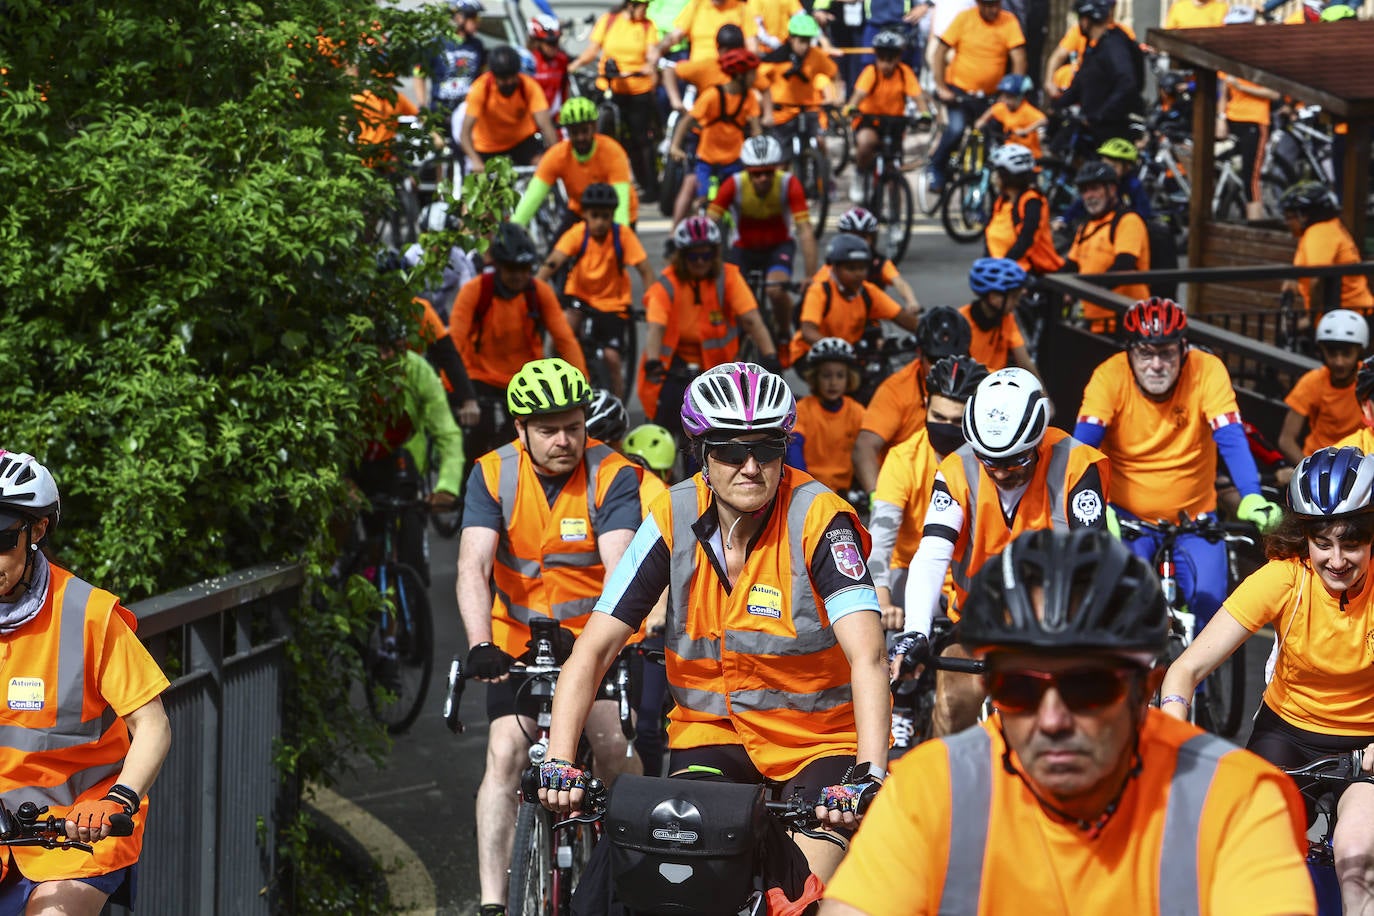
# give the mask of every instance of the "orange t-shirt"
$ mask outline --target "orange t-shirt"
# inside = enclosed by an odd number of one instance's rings
[[[916,359],[895,373],[879,385],[870,401],[863,420],[862,429],[873,432],[890,446],[910,438],[925,428],[926,410],[924,380],[930,369],[922,359]]]
[[[1363,421],[1355,390],[1354,377],[1346,387],[1339,388],[1332,386],[1328,367],[1323,366],[1311,370],[1301,376],[1285,399],[1285,405],[1308,419],[1309,432],[1303,443],[1304,454],[1310,455],[1322,448],[1333,445],[1362,427]]]
[[[745,0],[722,0],[718,3],[711,0],[691,0],[679,13],[674,22],[674,28],[686,33],[690,46],[690,60],[694,61],[710,59],[714,60],[718,55],[716,36],[721,26],[733,23],[741,28],[746,39],[757,36],[757,21]]]
[[[1169,29],[1216,27],[1224,25],[1225,16],[1230,7],[1224,0],[1210,0],[1200,6],[1192,0],[1175,0],[1167,12],[1164,28]]]
[[[1006,747],[996,715],[978,726],[989,734],[990,803],[980,885],[974,899],[942,900],[949,862],[952,818],[973,818],[959,775],[951,774],[949,747],[939,739],[922,744],[897,761],[825,892],[826,898],[844,903],[870,916],[930,916],[951,911],[976,916],[1059,916],[1066,914],[1150,914],[1193,911],[1205,916],[1316,913],[1312,884],[1306,866],[1305,811],[1295,783],[1259,757],[1236,747],[1220,757],[1197,819],[1196,862],[1179,862],[1177,867],[1198,873],[1198,901],[1161,900],[1161,865],[1173,851],[1164,849],[1165,812],[1181,746],[1200,732],[1193,726],[1150,708],[1139,733],[1140,773],[1128,782],[1115,811],[1098,832],[1089,833],[1048,813],[1022,778],[1002,766]]]
[[[855,88],[867,94],[857,105],[860,114],[898,117],[904,115],[907,98],[918,98],[921,94],[920,86],[912,69],[904,63],[899,63],[890,76],[883,77],[876,64],[869,64],[856,79]]]
[[[852,459],[852,450],[862,422],[864,407],[848,395],[842,398],[836,411],[828,410],[818,396],[812,395],[799,400],[797,407],[796,434],[803,438],[803,452],[807,473],[837,492],[842,493],[852,486],[854,466]]]
[[[1231,122],[1260,124],[1262,128],[1268,129],[1271,118],[1271,109],[1270,100],[1247,91],[1247,87],[1260,88],[1255,84],[1234,76],[1235,81],[1238,85],[1226,85],[1226,101],[1224,112],[1226,119]],[[1218,81],[1222,80],[1227,74],[1218,73]]]
[[[788,37],[790,17],[798,12],[802,12],[803,8],[799,0],[749,0],[750,12],[755,18],[761,31],[782,42]]]
[[[989,331],[985,331],[974,322],[972,315],[973,304],[969,303],[959,308],[959,311],[968,321],[973,333],[968,354],[991,372],[1007,367],[1011,350],[1025,345],[1025,341],[1013,312],[1009,311],[1005,314],[1000,324]]]
[[[369,91],[352,96],[353,104],[359,115],[356,143],[360,149],[374,154],[366,158],[365,163],[370,167],[395,159],[395,151],[392,146],[399,128],[398,117],[418,115],[418,109],[406,95],[398,93],[394,99],[387,99]]]
[[[630,184],[630,221],[637,221],[639,203],[631,177],[631,172],[627,152],[615,139],[602,134],[597,134],[591,152],[585,160],[579,160],[570,141],[564,140],[545,151],[536,169],[535,176],[552,187],[562,180],[569,210],[581,216],[581,197],[588,185],[595,183],[617,184],[624,183]]]
[[[1100,449],[1112,462],[1111,502],[1146,520],[1176,520],[1181,510],[1191,517],[1216,510],[1215,486],[1217,454],[1211,431],[1241,420],[1235,394],[1226,366],[1215,355],[1191,349],[1184,360],[1173,392],[1167,401],[1157,402],[1146,397],[1135,380],[1125,352],[1114,354],[1097,367],[1086,386],[1077,422],[1107,427]]]
[[[1264,702],[1285,721],[1302,729],[1336,735],[1369,735],[1374,729],[1374,643],[1374,584],[1367,581],[1361,592],[1345,602],[1328,591],[1305,559],[1271,560],[1243,581],[1223,603],[1223,608],[1251,633],[1272,622],[1279,648],[1274,674],[1264,692]]]
[[[686,60],[675,63],[674,72],[679,79],[692,84],[701,93],[713,86],[729,82],[730,78],[719,66],[718,57],[713,57],[697,60]]]
[[[510,150],[535,134],[538,128],[533,116],[537,112],[547,111],[549,107],[545,96],[535,79],[519,73],[520,87],[510,96],[503,96],[496,88],[495,78],[489,73],[484,73],[474,81],[467,99],[467,117],[473,120],[472,141],[478,152],[489,154]]]
[[[700,137],[697,153],[698,160],[715,165],[731,164],[739,159],[744,140],[749,134],[749,119],[760,117],[761,109],[758,93],[751,89],[741,95],[734,95],[721,88],[712,88],[700,93],[690,113],[700,127]]]
[[[980,91],[991,96],[996,92],[997,84],[1008,71],[1008,54],[1013,49],[1024,46],[1026,42],[1017,17],[1005,9],[999,11],[995,19],[990,23],[982,19],[977,7],[958,13],[939,40],[954,50],[954,57],[946,72],[946,83],[970,93]]]
[[[838,337],[857,345],[870,321],[893,319],[903,311],[902,307],[875,284],[864,281],[862,291],[846,299],[832,276],[823,282],[813,282],[808,286],[801,307],[799,324],[811,323],[817,327],[822,337]],[[790,343],[791,359],[795,362],[805,356],[811,346],[797,331]]]
[[[1143,219],[1133,211],[1126,211],[1118,221],[1116,212],[1109,212],[1080,226],[1076,234],[1067,257],[1077,263],[1080,274],[1107,273],[1119,254],[1134,254],[1137,259],[1136,270],[1148,270],[1150,258],[1148,232]],[[1082,302],[1082,315],[1091,321],[1116,319],[1115,313],[1109,309],[1086,302]],[[1130,299],[1138,300],[1148,298],[1150,294],[1146,284],[1132,284],[1115,287],[1114,291]]]
[[[565,295],[580,298],[598,310],[628,317],[632,291],[628,268],[647,261],[647,254],[634,232],[627,226],[614,227],[601,241],[587,237],[588,224],[584,221],[576,224],[563,235],[555,245],[555,249],[576,261],[569,271],[564,286]],[[617,228],[620,234],[622,261],[617,260],[613,234]],[[586,252],[578,257],[586,239]]]
[[[839,68],[831,57],[816,47],[810,47],[798,70],[800,75],[788,77],[793,68],[791,62],[767,63],[760,66],[754,88],[770,93],[775,109],[774,123],[779,125],[790,122],[802,112],[798,106],[819,105],[822,100],[822,81],[835,77]]]
[[[473,327],[484,277],[480,276],[464,284],[456,295],[450,319],[449,331],[471,379],[503,389],[525,363],[545,356],[544,339],[530,318],[530,308],[526,304],[526,297],[533,297],[533,305],[544,328],[552,339],[558,355],[585,373],[586,364],[582,350],[568,323],[555,293],[545,282],[535,279],[523,296],[504,300],[495,290],[480,327]]]
[[[890,259],[885,259],[882,264],[877,284],[885,289],[892,285],[893,281],[900,277],[900,272]],[[832,275],[831,266],[827,264],[820,267],[812,279],[812,283],[820,283],[828,281]],[[874,282],[870,273],[870,282]]]
[[[1297,266],[1324,266],[1357,263],[1361,260],[1359,251],[1352,237],[1337,216],[1325,221],[1314,223],[1305,229],[1299,240],[1293,263]],[[1365,276],[1357,274],[1341,278],[1340,308],[1369,310],[1374,307],[1374,299]],[[1310,294],[1312,278],[1300,278],[1299,283],[1307,308],[1311,309]]]
[[[1039,131],[1033,131],[1023,136],[1013,136],[1012,132],[1025,129],[1045,119],[1045,114],[1028,102],[1024,102],[1014,110],[1000,101],[993,104],[989,110],[991,118],[1001,124],[1009,142],[1020,144],[1028,148],[1037,160],[1043,156]]]
[[[590,42],[601,46],[603,55],[601,69],[604,75],[606,61],[614,60],[621,73],[635,73],[646,66],[648,50],[659,40],[658,30],[653,21],[647,18],[637,21],[631,18],[627,11],[603,14],[598,20],[590,37]],[[651,91],[656,83],[655,76],[633,75],[610,80],[610,88],[614,93],[635,95]]]

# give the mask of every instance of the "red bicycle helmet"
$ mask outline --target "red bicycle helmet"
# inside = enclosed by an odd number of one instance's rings
[[[1130,308],[1124,316],[1123,325],[1130,343],[1148,342],[1155,343],[1165,343],[1183,339],[1187,325],[1186,313],[1175,301],[1166,298],[1152,297],[1138,302]]]
[[[719,66],[724,73],[731,76],[736,76],[758,67],[760,62],[757,55],[745,48],[736,48],[722,52],[719,57]]]

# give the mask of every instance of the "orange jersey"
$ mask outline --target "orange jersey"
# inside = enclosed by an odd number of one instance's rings
[[[876,64],[869,64],[856,79],[855,88],[868,94],[857,105],[860,114],[897,117],[904,115],[907,98],[917,98],[922,94],[914,71],[904,63],[899,63],[890,76],[883,77]]]
[[[1285,404],[1308,420],[1309,432],[1303,443],[1304,454],[1309,455],[1322,448],[1333,445],[1363,427],[1362,417],[1355,391],[1355,379],[1340,389],[1331,384],[1329,368],[1323,366],[1304,373],[1285,399]]]
[[[660,37],[657,27],[650,19],[635,20],[625,11],[603,14],[598,20],[590,37],[591,42],[602,47],[601,71],[604,77],[606,61],[615,61],[619,72],[635,74],[646,66],[648,52]],[[633,75],[609,80],[609,88],[616,94],[641,94],[652,90],[657,82],[652,75]]]
[[[674,28],[685,33],[690,44],[690,60],[694,61],[710,59],[714,60],[718,55],[715,37],[720,27],[727,24],[737,25],[742,29],[746,40],[757,35],[757,21],[745,0],[690,0],[674,21]]]
[[[837,410],[829,410],[816,395],[802,398],[797,407],[796,434],[803,437],[803,451],[807,472],[831,489],[841,493],[849,489],[853,480],[852,450],[863,419],[864,407],[848,396],[842,397]]]
[[[1242,582],[1223,603],[1223,608],[1251,633],[1272,622],[1279,648],[1274,674],[1264,692],[1264,702],[1285,721],[1302,729],[1337,735],[1369,735],[1374,717],[1374,642],[1368,635],[1374,631],[1374,590],[1367,585],[1347,602],[1329,592],[1305,559],[1271,560]]]
[[[919,432],[891,448],[882,463],[873,497],[902,509],[902,522],[897,534],[890,565],[893,570],[907,568],[919,545],[924,514],[929,505],[935,476],[942,458],[930,444],[926,431],[923,427]]]
[[[1306,866],[1305,812],[1295,784],[1258,756],[1202,734],[1197,728],[1151,708],[1145,715],[1138,746],[1140,769],[1099,831],[1088,832],[1047,812],[1021,777],[1002,766],[1006,748],[996,716],[963,734],[922,744],[896,762],[824,895],[871,916],[925,916],[953,912],[977,916],[1046,916],[1194,912],[1201,916],[1315,914],[1315,901]],[[973,822],[983,837],[963,845],[951,842],[959,827]],[[1166,891],[1173,879],[1195,889],[1197,900],[1182,900]],[[1190,792],[1176,787],[1180,780],[1194,787]],[[1013,754],[1012,761],[1020,772],[1025,767]]]
[[[890,446],[908,439],[924,429],[926,420],[926,399],[924,381],[929,369],[922,359],[916,359],[881,383],[870,400],[861,429],[873,432]]]
[[[1018,135],[1013,132],[1026,129],[1046,119],[1045,114],[1027,102],[1023,103],[1014,110],[1003,102],[998,101],[989,108],[990,117],[1001,125],[1009,142],[1020,144],[1028,148],[1037,160],[1043,156],[1039,130],[1030,131],[1024,135]]]
[[[1003,8],[991,23],[984,21],[976,7],[959,13],[939,39],[955,51],[954,56],[946,71],[946,82],[951,86],[969,92],[982,92],[990,96],[995,94],[998,82],[1008,72],[1008,55],[1011,50],[1025,45],[1025,39],[1017,17]]]
[[[991,372],[1008,367],[1010,352],[1016,348],[1025,346],[1024,338],[1013,311],[1007,311],[1000,323],[990,330],[984,330],[975,323],[972,316],[973,305],[971,303],[960,307],[959,312],[967,319],[972,330],[972,337],[968,354]]]
[[[834,78],[838,72],[838,66],[832,58],[820,49],[812,46],[799,66],[794,68],[792,62],[765,63],[760,66],[755,84],[756,89],[769,92],[775,107],[775,123],[780,125],[792,120],[802,111],[798,106],[819,105],[822,101],[820,80]]]
[[[1117,210],[1087,221],[1077,230],[1067,258],[1077,263],[1081,274],[1107,273],[1120,253],[1136,256],[1136,270],[1149,270],[1150,255],[1148,233],[1144,220],[1135,212]],[[1089,303],[1082,302],[1082,315],[1090,321],[1115,320],[1115,313],[1109,309]],[[1147,285],[1139,283],[1112,288],[1114,292],[1133,300],[1146,299],[1150,294]]]
[[[1050,212],[1047,200],[1038,189],[1028,188],[1013,201],[999,194],[994,202],[992,215],[984,232],[986,246],[990,257],[1007,257],[1015,245],[1027,218],[1028,207],[1033,201],[1039,205],[1039,217],[1035,227],[1030,247],[1015,260],[1025,270],[1038,274],[1053,273],[1063,267],[1064,260],[1055,249],[1050,223]]]
[[[1293,263],[1297,266],[1323,266],[1358,263],[1361,259],[1359,250],[1349,232],[1337,217],[1325,221],[1314,223],[1304,230],[1299,240]],[[1341,278],[1340,308],[1367,310],[1374,308],[1374,299],[1365,276],[1355,273]],[[1312,282],[1311,278],[1299,278],[1299,283],[1307,308],[1311,309],[1310,293]]]
[[[476,315],[483,296],[483,284],[491,284],[494,278],[488,273],[463,284],[456,296],[450,320],[449,330],[471,379],[503,389],[525,363],[544,356],[544,341],[540,326],[552,337],[557,354],[585,373],[586,365],[581,346],[571,330],[555,293],[545,282],[535,279],[523,295],[510,299],[502,298],[493,291],[483,316]],[[538,324],[530,318],[532,313],[539,317]]]
[[[392,100],[368,91],[351,97],[353,104],[358,113],[357,145],[363,150],[372,154],[365,159],[365,164],[372,166],[395,159],[395,151],[392,147],[399,127],[399,116],[416,116],[419,110],[408,97],[399,93]]]
[[[875,284],[864,281],[862,291],[847,298],[831,276],[824,283],[814,282],[808,286],[801,308],[800,322],[815,324],[823,337],[839,337],[853,344],[859,342],[869,321],[888,320],[900,315],[903,308]]]
[[[686,60],[675,63],[674,72],[679,79],[694,85],[700,94],[713,86],[729,82],[730,78],[720,67],[717,56],[698,60]]]
[[[569,210],[581,216],[581,197],[587,186],[594,183],[629,184],[631,189],[630,204],[630,222],[637,221],[639,201],[632,182],[628,156],[622,145],[612,138],[602,134],[596,134],[590,155],[581,160],[575,153],[570,141],[564,140],[545,151],[538,164],[535,176],[551,187],[561,180],[564,186]]]
[[[749,134],[749,120],[761,116],[761,106],[757,92],[751,89],[742,94],[733,94],[722,87],[716,87],[701,93],[692,108],[691,115],[700,127],[700,136],[697,153],[698,160],[716,165],[732,164],[739,159],[744,140]]]
[[[513,148],[535,134],[538,129],[533,114],[549,110],[549,106],[543,91],[534,79],[524,74],[519,74],[520,86],[511,96],[503,96],[496,88],[495,78],[489,73],[484,73],[474,81],[467,99],[467,117],[473,120],[472,137],[473,146],[480,153],[499,153]]]
[[[615,226],[602,240],[587,237],[588,225],[584,220],[575,225],[559,239],[554,249],[575,260],[569,271],[564,288],[565,295],[582,299],[599,311],[612,312],[627,318],[631,299],[631,283],[628,268],[647,261],[647,255],[636,235],[628,226]],[[613,235],[618,230],[623,257],[618,259]]]
[[[1225,85],[1226,101],[1224,113],[1227,120],[1233,122],[1256,123],[1267,129],[1271,120],[1271,108],[1269,99],[1246,91],[1247,87],[1259,88],[1256,84],[1235,77],[1235,82],[1239,85]],[[1218,79],[1222,80],[1226,74],[1218,73]]]
[[[1193,517],[1216,509],[1215,485],[1217,454],[1211,431],[1241,420],[1235,394],[1226,366],[1214,355],[1191,349],[1184,360],[1174,390],[1166,402],[1157,402],[1147,397],[1136,383],[1125,352],[1114,354],[1096,368],[1085,390],[1077,421],[1107,427],[1101,448],[1113,462],[1111,502],[1146,520],[1176,520],[1181,510]]]

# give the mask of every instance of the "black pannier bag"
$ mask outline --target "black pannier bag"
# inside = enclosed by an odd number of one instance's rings
[[[709,780],[622,775],[611,789],[605,820],[606,839],[611,843],[611,869],[615,900],[629,910],[673,916],[694,916],[732,911],[744,905],[755,888],[760,866],[758,855],[766,811],[762,787]]]

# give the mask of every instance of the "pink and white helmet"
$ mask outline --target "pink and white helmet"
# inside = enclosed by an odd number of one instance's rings
[[[795,424],[797,410],[795,397],[783,379],[754,363],[734,362],[714,367],[692,381],[687,390],[681,412],[683,427],[689,436],[696,438],[715,432],[729,436],[747,432],[774,431],[789,433]]]
[[[678,250],[696,246],[709,245],[720,245],[722,236],[719,227],[709,218],[702,216],[694,216],[684,220],[673,230],[673,243]]]

